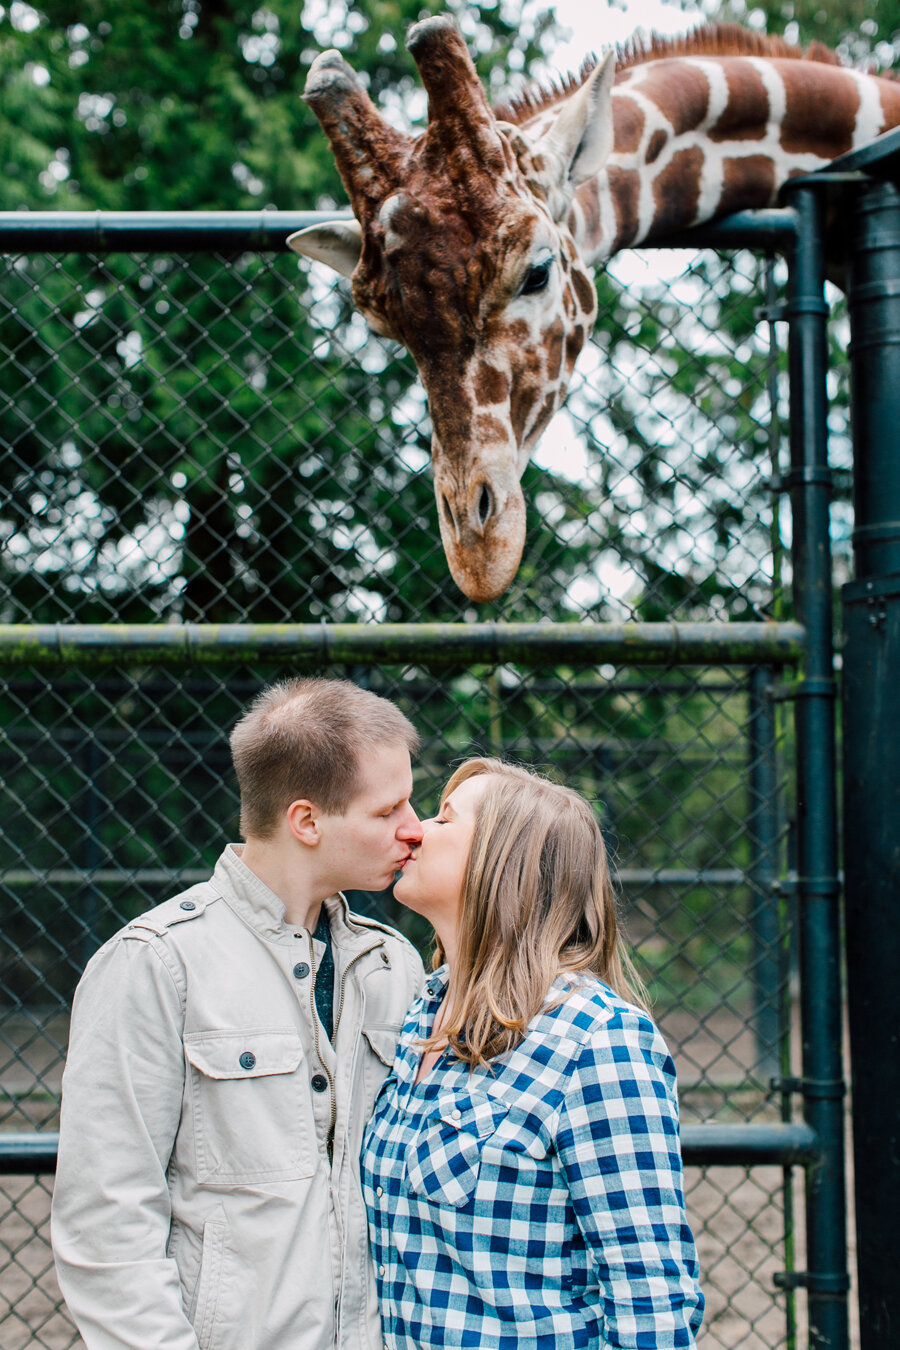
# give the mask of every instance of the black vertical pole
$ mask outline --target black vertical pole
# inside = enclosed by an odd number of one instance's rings
[[[775,890],[779,831],[777,783],[775,708],[770,692],[776,676],[770,667],[754,667],[749,676],[748,721],[748,773],[749,795],[748,826],[751,856],[749,872],[753,944],[754,1027],[757,1049],[757,1073],[765,1081],[778,1074],[780,1066],[780,942],[778,902]]]
[[[842,1024],[836,790],[835,701],[829,504],[831,484],[827,461],[827,307],[824,297],[824,200],[806,179],[793,183],[789,197],[798,217],[798,238],[790,269],[788,312],[790,322],[792,559],[795,602],[806,631],[803,677],[797,688],[797,882],[802,1034],[802,1090],[806,1121],[815,1129],[821,1150],[820,1162],[805,1173],[807,1272],[792,1278],[808,1289],[809,1350],[846,1350],[848,1344],[845,1189],[843,1142]]]
[[[900,194],[893,184],[869,182],[853,194],[852,254],[847,288],[851,315],[851,408],[854,442],[855,580],[842,591],[845,638],[843,679],[845,864],[848,1001],[851,1044],[858,1276],[862,1350],[900,1345],[900,1238],[897,1231],[900,1208]]]

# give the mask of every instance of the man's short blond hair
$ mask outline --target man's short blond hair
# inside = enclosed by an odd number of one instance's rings
[[[363,755],[377,746],[402,745],[412,754],[418,750],[420,738],[409,720],[395,704],[348,681],[313,678],[284,680],[262,690],[231,732],[230,746],[241,797],[240,829],[243,838],[271,839],[282,815],[291,802],[304,797],[328,814],[343,814],[360,787]]]

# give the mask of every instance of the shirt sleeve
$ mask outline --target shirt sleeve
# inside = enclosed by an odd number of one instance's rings
[[[98,952],[88,966],[75,996],[63,1088],[58,1164],[52,1204],[52,1239],[60,1287],[88,1350],[198,1350],[198,1341],[184,1310],[177,1266],[166,1254],[172,1217],[166,1173],[180,1119],[184,1078],[182,999],[174,978],[152,941],[116,939]]]
[[[674,1065],[658,1030],[649,1018],[636,1012],[619,1014],[595,1030],[577,1062],[557,1121],[557,1150],[579,1226],[595,1260],[604,1322],[604,1343],[622,1350],[677,1350],[693,1347],[703,1312],[694,1241],[685,1213]]]

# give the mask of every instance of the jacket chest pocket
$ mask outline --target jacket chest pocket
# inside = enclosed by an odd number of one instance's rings
[[[452,1093],[439,1097],[434,1115],[424,1122],[422,1132],[406,1149],[406,1167],[409,1186],[416,1195],[435,1204],[460,1208],[469,1202],[476,1186],[483,1148],[507,1114],[508,1107],[503,1103],[485,1096],[476,1097],[468,1093]]]
[[[294,1030],[189,1033],[184,1037],[198,1180],[205,1183],[241,1184],[301,1179],[314,1175],[318,1151],[302,1042]]]

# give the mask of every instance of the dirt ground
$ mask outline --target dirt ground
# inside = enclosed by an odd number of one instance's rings
[[[774,1287],[773,1275],[785,1267],[783,1177],[778,1168],[721,1167],[686,1171],[688,1213],[697,1241],[707,1308],[698,1350],[777,1350],[788,1345],[786,1295]],[[0,1179],[0,1350],[70,1350],[83,1345],[61,1304],[49,1243],[49,1212],[52,1178],[8,1178]],[[39,1123],[52,1130],[61,1068],[58,1048],[66,1043],[65,1019],[48,1019],[37,1036],[33,1022],[16,1027],[4,1022],[0,1036],[0,1110],[18,1097],[22,1109],[12,1111],[1,1124],[3,1129],[28,1132]],[[715,1092],[708,1089],[725,1076],[733,1080],[742,1062],[752,1063],[753,1039],[738,1018],[720,1014],[705,1022],[682,1013],[661,1020],[679,1068],[685,1121],[702,1119],[708,1111],[718,1115]],[[803,1269],[802,1174],[794,1172],[795,1269]],[[797,1345],[806,1346],[806,1311],[802,1294],[796,1296]],[[851,1294],[851,1350],[859,1350],[854,1301]],[[689,1085],[702,1077],[708,1090],[696,1099]],[[43,1100],[34,1098],[35,1086],[42,1088]]]

